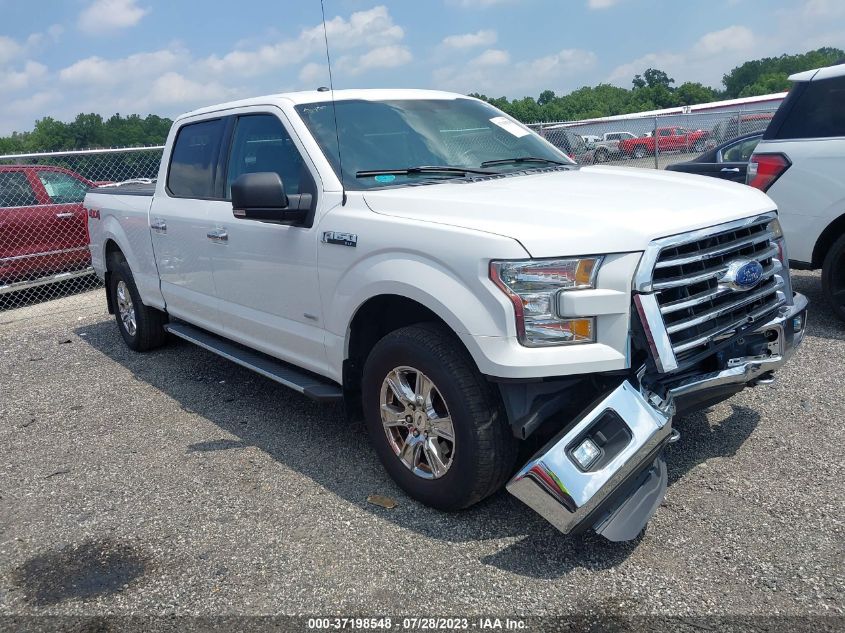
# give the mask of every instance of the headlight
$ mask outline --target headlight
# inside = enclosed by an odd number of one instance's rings
[[[784,281],[784,294],[791,305],[793,295],[792,290],[787,249],[784,235],[778,219],[775,219],[768,223],[767,229],[772,233],[772,242],[777,248],[778,252],[776,257],[779,259],[783,267],[783,271],[780,275]]]
[[[595,317],[569,319],[557,314],[557,293],[564,291],[594,288],[596,276],[603,257],[586,257],[565,259],[506,261],[492,261],[490,265],[490,278],[510,299],[514,306],[518,336],[522,345],[534,347],[596,342]]]

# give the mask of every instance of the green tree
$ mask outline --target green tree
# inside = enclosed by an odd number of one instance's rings
[[[723,77],[726,98],[733,98],[755,94],[766,94],[767,88],[775,86],[774,92],[788,88],[789,84],[787,78],[790,74],[821,67],[832,65],[843,59],[845,52],[840,48],[824,47],[801,54],[790,55],[786,54],[776,57],[770,57],[748,61],[733,69]]]

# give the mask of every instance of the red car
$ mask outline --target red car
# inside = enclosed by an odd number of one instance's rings
[[[708,132],[703,130],[690,131],[677,126],[657,127],[653,136],[625,139],[619,141],[619,150],[624,155],[636,158],[641,158],[655,153],[655,137],[657,140],[657,148],[659,152],[678,151],[692,151],[699,152],[703,151]]]
[[[0,165],[0,295],[17,290],[30,288],[91,273],[88,244],[87,213],[82,204],[86,191],[96,185],[73,171],[57,167],[34,165]]]

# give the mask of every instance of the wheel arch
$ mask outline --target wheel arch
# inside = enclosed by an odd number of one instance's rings
[[[815,268],[821,268],[825,258],[829,250],[834,243],[841,235],[845,234],[845,212],[831,222],[822,232],[816,241],[813,251],[811,264]]]

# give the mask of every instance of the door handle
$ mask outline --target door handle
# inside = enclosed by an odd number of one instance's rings
[[[165,220],[161,218],[154,218],[150,224],[150,228],[155,231],[160,233],[164,233],[167,229],[167,225]]]
[[[63,212],[55,214],[57,215],[55,216],[60,219],[66,219],[71,218],[75,215],[74,214],[73,212]]]
[[[737,168],[723,168],[719,171],[724,172],[739,173],[741,169]]]
[[[222,229],[216,229],[208,232],[207,237],[213,241],[219,243],[226,243],[228,240],[228,234],[226,230],[221,228]]]

